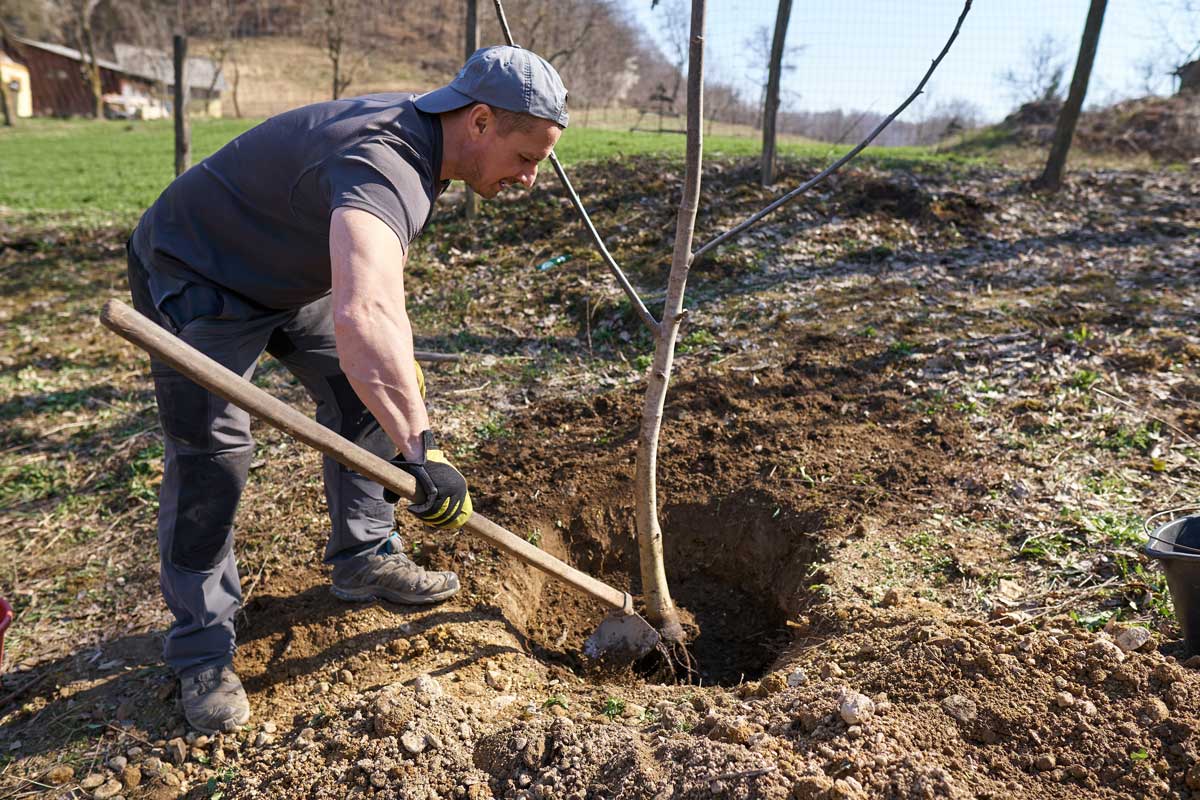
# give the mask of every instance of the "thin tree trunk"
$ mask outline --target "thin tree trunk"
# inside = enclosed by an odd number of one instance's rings
[[[678,214],[673,256],[663,314],[644,403],[637,455],[635,497],[643,593],[648,619],[669,641],[683,642],[684,634],[667,582],[663,558],[662,530],[659,524],[656,485],[658,442],[662,426],[663,412],[679,326],[683,318],[682,305],[686,281],[691,261],[691,251],[700,190],[703,134],[703,68],[705,0],[692,0],[688,77],[686,166],[684,190]]]
[[[13,127],[14,123],[15,109],[11,113],[8,99],[9,91],[7,85],[0,86],[0,106],[2,106],[3,118],[3,123],[5,127]]]
[[[187,114],[188,92],[186,77],[187,37],[175,34],[173,41],[174,47],[174,92],[175,170],[176,177],[190,168],[191,156],[190,128]]]
[[[479,36],[477,20],[477,0],[466,0],[465,41],[465,59],[470,57],[479,47]],[[477,211],[477,197],[471,188],[467,185],[465,193],[464,215],[468,221],[476,219]]]
[[[776,124],[780,98],[780,87],[783,55],[785,47],[785,42],[792,4],[792,0],[779,0],[775,27],[770,56],[769,73],[763,112],[763,141],[761,159],[761,183],[765,188],[774,182],[775,176],[776,141]]]
[[[1067,158],[1087,90],[1099,39],[1107,0],[1091,0],[1075,68],[1068,96],[1057,121],[1054,139],[1044,171],[1034,183],[1035,188],[1053,192],[1058,190],[1061,186]]]
[[[234,71],[231,96],[234,108],[235,117],[240,119],[243,116],[240,109],[238,92],[240,79],[240,69],[236,57],[233,61],[233,67]]]
[[[86,71],[88,81],[93,97],[94,106],[93,111],[96,119],[103,119],[103,94],[100,67],[97,59],[92,28],[89,20],[85,19],[82,24],[82,34],[87,53],[88,63]]]

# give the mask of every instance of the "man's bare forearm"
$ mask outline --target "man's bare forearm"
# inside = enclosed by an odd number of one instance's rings
[[[411,329],[405,305],[403,273],[405,251],[394,233],[378,219],[363,211],[341,208],[334,210],[330,231],[330,250],[333,279],[333,316],[339,361],[352,387],[406,458],[421,456],[420,434],[429,427],[428,416],[417,381]]]

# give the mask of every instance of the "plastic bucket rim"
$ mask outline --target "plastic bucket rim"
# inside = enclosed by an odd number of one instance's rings
[[[1190,510],[1200,508],[1200,506],[1193,505],[1156,513],[1148,518],[1144,524],[1147,529],[1148,539],[1142,550],[1148,557],[1164,560],[1177,560],[1200,561],[1200,552],[1193,553],[1158,549],[1156,545],[1169,545],[1175,547],[1174,541],[1168,538],[1165,534],[1168,529],[1192,519],[1200,518],[1200,514],[1190,514],[1175,518],[1156,528],[1151,533],[1148,526],[1150,521],[1158,517],[1181,510]]]

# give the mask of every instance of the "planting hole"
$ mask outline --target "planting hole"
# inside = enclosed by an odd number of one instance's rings
[[[811,596],[812,566],[821,554],[815,534],[824,525],[821,515],[784,507],[763,495],[745,495],[706,503],[667,505],[662,515],[667,574],[673,597],[684,613],[685,627],[691,628],[688,645],[697,673],[695,679],[705,684],[733,685],[762,677],[792,638],[786,620],[794,617]],[[507,591],[499,599],[507,618],[525,635],[538,656],[580,671],[582,644],[607,613],[603,605],[566,587],[521,564],[512,562],[503,582]],[[616,505],[584,512],[568,522],[539,525],[539,546],[615,587],[642,594],[632,507]]]

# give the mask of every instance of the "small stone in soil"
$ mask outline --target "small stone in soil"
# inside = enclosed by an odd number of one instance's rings
[[[844,690],[838,704],[838,711],[842,719],[849,725],[855,725],[864,722],[873,715],[875,708],[874,702],[868,697],[852,690]]]
[[[74,779],[74,770],[70,765],[60,764],[50,769],[45,776],[45,781],[53,786],[61,785]]]
[[[122,784],[118,781],[114,779],[110,779],[95,790],[92,796],[95,800],[111,800],[117,796],[123,789]]]

